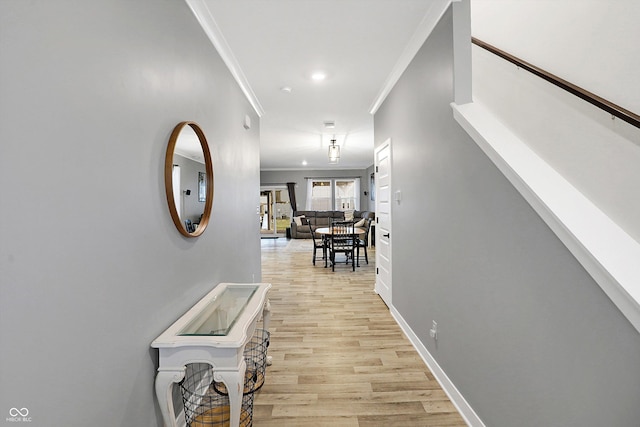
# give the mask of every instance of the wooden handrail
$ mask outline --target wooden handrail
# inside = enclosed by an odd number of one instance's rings
[[[613,115],[640,129],[640,116],[594,94],[586,90],[535,66],[474,37],[472,37],[472,43],[518,66],[551,83]]]

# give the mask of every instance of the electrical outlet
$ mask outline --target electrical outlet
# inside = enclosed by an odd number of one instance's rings
[[[430,330],[430,336],[435,340],[437,340],[437,323],[434,319],[432,322],[432,327]]]

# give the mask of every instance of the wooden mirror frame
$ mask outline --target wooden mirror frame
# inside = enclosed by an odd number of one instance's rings
[[[203,131],[197,123],[190,121],[185,121],[176,125],[170,137],[166,152],[164,172],[165,184],[165,190],[170,213],[171,217],[179,232],[186,237],[196,237],[202,234],[206,228],[210,219],[214,194],[214,185],[212,160],[208,144]],[[175,149],[180,133],[185,126],[191,127],[197,136],[199,140],[204,156],[206,172],[205,183],[206,181],[206,194],[205,207],[197,229],[190,234],[185,227],[176,207],[173,190],[173,180],[172,178],[173,160]]]

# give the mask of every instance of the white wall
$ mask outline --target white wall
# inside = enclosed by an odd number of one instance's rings
[[[640,115],[640,88],[637,83],[640,66],[640,27],[637,22],[640,17],[640,2],[633,0],[557,0],[471,0],[472,24],[472,35],[538,66],[623,107]]]
[[[33,426],[161,426],[153,385],[158,353],[149,343],[217,283],[225,281],[249,282],[260,279],[260,253],[256,212],[259,193],[259,120],[184,2],[164,0],[0,1],[0,10],[0,278],[0,417],[8,417],[10,408],[28,408]],[[212,218],[207,231],[195,240],[179,235],[169,215],[164,191],[163,168],[166,146],[173,127],[182,120],[198,121],[208,138],[213,156],[215,187]],[[241,127],[246,113],[256,125],[248,132]]]
[[[483,104],[539,155],[635,239],[640,242],[640,167],[640,130],[583,101],[474,45],[473,52],[473,101]],[[640,57],[638,53],[640,2],[570,1],[557,2],[524,0],[516,2],[488,0],[473,0],[472,5],[473,35],[609,100],[638,113],[640,109],[640,88],[636,80],[640,72]]]

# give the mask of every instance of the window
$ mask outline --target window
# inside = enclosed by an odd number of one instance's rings
[[[338,178],[316,179],[308,178],[307,187],[306,209],[323,211],[330,210],[344,211],[353,210],[359,210],[360,178]]]
[[[334,210],[345,211],[357,210],[359,203],[359,179],[352,179],[344,180],[335,180],[335,204]]]
[[[307,206],[307,210],[318,210],[322,211],[331,210],[332,200],[332,180],[322,180],[308,179]]]

